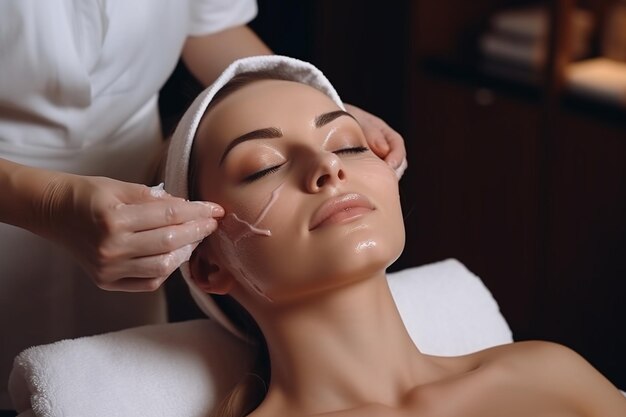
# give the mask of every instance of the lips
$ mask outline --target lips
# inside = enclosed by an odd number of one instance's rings
[[[310,231],[332,224],[341,224],[350,222],[375,209],[374,205],[363,195],[355,193],[350,193],[335,197],[324,202],[315,212],[312,217],[309,227]]]

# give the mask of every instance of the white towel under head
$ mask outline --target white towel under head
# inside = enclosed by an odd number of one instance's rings
[[[217,92],[238,74],[270,70],[278,73],[285,79],[299,82],[315,88],[329,96],[341,109],[345,108],[333,86],[318,68],[309,63],[288,57],[275,55],[266,55],[245,58],[235,61],[220,75],[216,81],[199,95],[185,113],[178,125],[171,140],[166,161],[165,174],[165,190],[172,195],[184,198],[189,198],[187,180],[190,154],[198,126],[209,104]],[[180,269],[194,299],[204,313],[217,321],[228,330],[239,337],[245,338],[237,328],[215,303],[211,296],[203,292],[191,279],[188,262],[181,264]]]

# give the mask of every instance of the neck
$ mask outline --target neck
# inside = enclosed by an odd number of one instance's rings
[[[270,354],[272,378],[267,400],[312,413],[317,413],[337,409],[353,408],[368,403],[397,404],[408,390],[429,379],[436,370],[430,361],[418,351],[405,329],[388,287],[386,276],[382,273],[374,277],[328,293],[284,306],[273,307],[271,311],[256,317],[265,336]]]

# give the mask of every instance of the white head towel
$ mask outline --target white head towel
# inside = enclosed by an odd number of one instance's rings
[[[306,84],[319,90],[328,95],[341,109],[345,108],[334,88],[321,71],[309,63],[288,57],[275,55],[268,55],[243,58],[232,63],[219,77],[216,81],[199,95],[185,113],[178,125],[171,140],[166,161],[165,174],[165,190],[172,195],[184,198],[189,198],[187,181],[190,154],[197,129],[207,107],[217,92],[235,76],[242,73],[271,70],[276,72],[286,79]],[[203,312],[220,323],[228,330],[239,337],[245,338],[230,320],[215,303],[211,296],[203,292],[191,279],[188,262],[181,264],[180,270],[190,288],[191,294]]]

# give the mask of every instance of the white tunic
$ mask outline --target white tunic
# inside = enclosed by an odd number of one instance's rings
[[[88,175],[101,175],[136,182],[144,182],[147,171],[162,141],[157,108],[157,94],[177,63],[186,36],[213,33],[229,27],[246,23],[256,15],[255,0],[1,0],[0,5],[0,157],[27,165]],[[21,229],[0,223],[0,409],[9,409],[6,383],[14,356],[28,346],[166,320],[162,293],[140,294],[113,293],[99,290],[63,250]],[[12,198],[1,191],[0,198]]]

